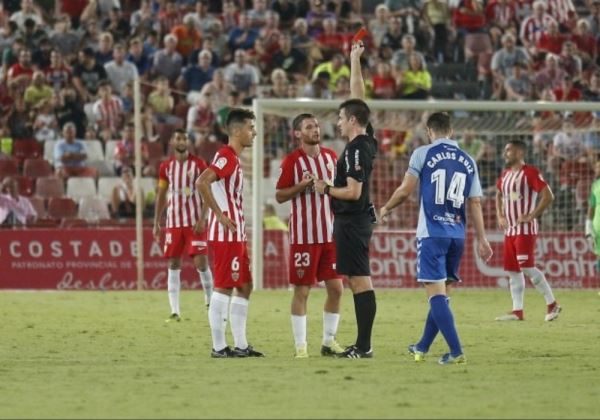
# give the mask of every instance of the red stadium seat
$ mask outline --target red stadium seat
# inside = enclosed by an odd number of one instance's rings
[[[48,203],[48,217],[52,219],[58,220],[65,219],[73,219],[77,217],[77,204],[72,199],[64,197],[62,198],[55,198],[50,199]]]
[[[17,182],[19,194],[28,197],[32,196],[35,190],[35,183],[34,179],[28,176],[16,176],[15,178]]]
[[[158,161],[162,160],[165,156],[165,148],[163,143],[157,142],[149,142],[147,143],[146,143],[148,151],[149,159],[151,161]]]
[[[45,219],[47,215],[47,213],[45,205],[45,199],[44,199],[40,197],[34,197],[36,196],[28,198],[30,201],[37,213],[37,218],[40,219]]]
[[[19,171],[17,163],[13,160],[0,160],[0,180],[4,179],[6,177],[10,177],[19,175]]]
[[[54,176],[50,176],[48,177],[41,177],[36,179],[36,188],[35,186],[36,195],[43,198],[63,197],[65,192],[64,185],[63,181],[59,178]]]
[[[36,158],[38,159],[27,159],[24,161],[23,174],[26,176],[35,178],[40,177],[52,176],[54,173],[53,169],[50,163],[44,159]]]
[[[43,145],[34,139],[23,139],[17,140],[13,143],[13,157],[17,159],[20,163],[27,159],[34,159],[39,158],[43,156]]]

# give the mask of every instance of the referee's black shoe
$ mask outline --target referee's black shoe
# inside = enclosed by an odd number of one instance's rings
[[[355,345],[354,345],[347,347],[345,351],[338,356],[340,358],[348,358],[352,359],[365,358],[371,358],[373,357],[373,353],[372,349],[366,352],[360,349]]]

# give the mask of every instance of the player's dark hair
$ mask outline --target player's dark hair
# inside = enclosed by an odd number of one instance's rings
[[[180,128],[178,128],[174,130],[172,134],[172,138],[174,138],[176,134],[182,134],[186,136],[186,138],[188,138],[187,133],[184,129]]]
[[[313,114],[307,113],[302,113],[295,117],[292,123],[292,126],[293,130],[300,130],[303,121],[307,119],[312,119],[316,118]]]
[[[363,100],[357,99],[350,99],[345,101],[340,105],[339,110],[344,110],[347,118],[355,117],[358,123],[361,127],[365,127],[368,125],[370,116],[370,110],[367,104]]]
[[[227,129],[231,129],[233,125],[244,124],[248,120],[254,120],[256,115],[250,110],[239,108],[232,108],[229,112],[226,119],[226,125]]]
[[[436,112],[429,116],[427,120],[426,126],[435,133],[441,135],[445,135],[449,134],[452,130],[452,126],[450,116],[447,112]]]
[[[527,148],[527,146],[525,142],[521,140],[517,139],[512,139],[514,140],[510,140],[508,143],[512,145],[518,149],[524,152],[526,152]]]

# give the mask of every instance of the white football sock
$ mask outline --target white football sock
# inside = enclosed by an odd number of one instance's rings
[[[218,351],[221,350],[227,346],[225,335],[226,330],[229,302],[230,298],[229,296],[218,292],[214,292],[211,297],[210,305],[208,315],[211,331],[213,343],[213,349]]]
[[[522,272],[509,272],[509,278],[510,290],[513,303],[513,310],[523,310],[524,302],[525,280],[524,276]]]
[[[180,269],[172,270],[174,269],[168,269],[168,291],[169,301],[171,309],[171,314],[180,314],[179,300],[180,284]]]
[[[335,335],[336,337],[340,317],[339,313],[331,313],[323,311],[323,338],[322,345],[330,346],[335,339]]]
[[[211,270],[207,267],[206,271],[202,271],[198,270],[200,276],[200,280],[203,288],[204,293],[205,303],[207,306],[210,303],[213,290],[213,279]]]
[[[535,287],[544,297],[547,305],[553,303],[555,300],[552,290],[543,273],[539,269],[535,267],[529,268],[523,268],[522,271],[528,276]]]
[[[230,311],[230,324],[235,346],[240,349],[246,349],[248,346],[246,335],[246,325],[249,301],[248,300],[238,296],[234,296],[231,300]]]
[[[295,344],[296,348],[307,345],[306,337],[307,315],[291,315],[292,330],[293,332]]]

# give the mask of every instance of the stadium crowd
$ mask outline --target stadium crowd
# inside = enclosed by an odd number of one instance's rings
[[[254,97],[347,99],[350,95],[348,57],[352,35],[362,26],[368,28],[363,68],[369,99],[456,99],[584,101],[600,101],[600,0],[386,0],[382,3],[366,0],[0,0],[0,49],[2,56],[0,75],[0,178],[13,178],[21,196],[29,196],[40,219],[74,217],[96,220],[109,213],[116,216],[132,215],[133,194],[129,192],[133,154],[133,79],[141,77],[143,102],[143,177],[156,177],[158,165],[169,153],[168,140],[175,128],[184,128],[193,140],[194,153],[209,162],[226,139],[223,125],[229,107],[250,105]],[[559,195],[556,218],[569,230],[577,224],[570,209],[585,202],[593,176],[592,166],[600,154],[599,116],[588,113],[557,115],[548,113],[533,116],[534,163],[544,166]],[[377,133],[383,158],[375,167],[373,191],[378,198],[387,197],[399,178],[378,177],[378,173],[404,173],[409,153],[426,140],[421,126],[408,130],[381,128]],[[493,195],[501,163],[497,154],[503,145],[470,131],[461,135],[461,144],[479,163],[484,190]],[[270,159],[279,159],[294,147],[289,119],[269,116],[266,121],[265,154],[267,173]],[[335,145],[336,133],[325,129],[325,135]],[[153,201],[153,187],[145,187],[149,204]],[[561,125],[554,131],[547,130],[548,120]]]

